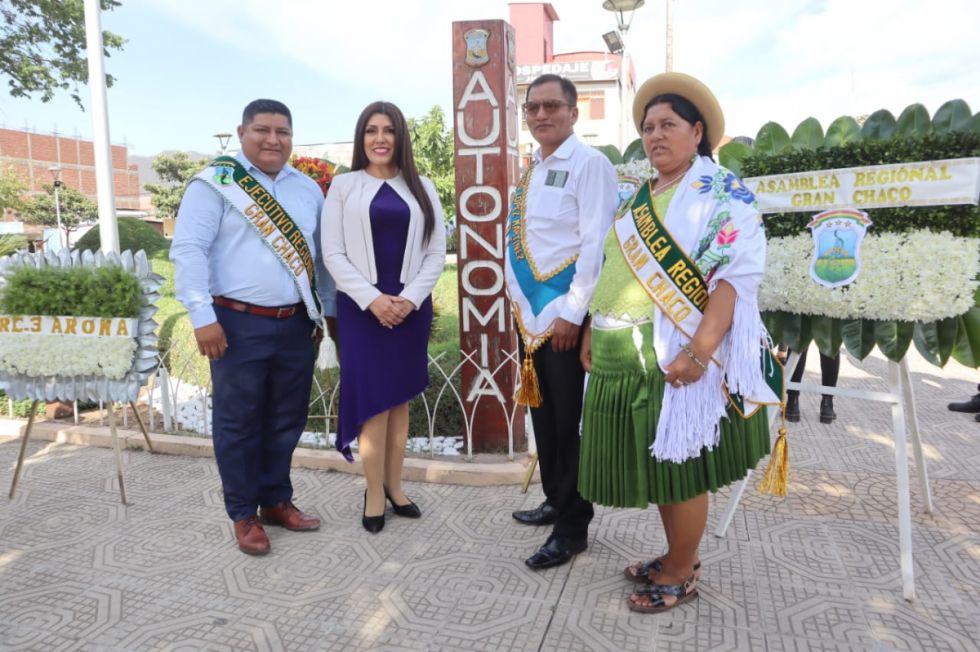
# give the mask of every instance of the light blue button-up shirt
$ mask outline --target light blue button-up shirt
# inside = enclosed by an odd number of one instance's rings
[[[301,298],[291,274],[240,213],[228,205],[214,189],[201,182],[191,182],[185,191],[177,216],[175,233],[169,256],[175,265],[176,298],[187,308],[193,327],[198,328],[216,321],[212,295],[219,295],[254,305],[275,307],[299,303]],[[314,257],[317,277],[317,288],[325,316],[335,316],[336,285],[325,268],[318,246],[320,239],[319,218],[323,201],[322,192],[314,181],[288,164],[272,179],[249,162],[240,152],[237,157],[250,174],[272,194],[302,231]]]

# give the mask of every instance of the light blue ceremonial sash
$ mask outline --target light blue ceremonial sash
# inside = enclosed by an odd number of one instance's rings
[[[528,188],[533,170],[533,165],[524,172],[515,190],[508,219],[507,235],[508,291],[512,304],[512,308],[527,350],[533,351],[544,343],[550,337],[554,321],[560,316],[560,306],[554,302],[567,293],[575,276],[577,255],[564,261],[552,270],[542,270],[538,268],[528,247],[525,218]]]
[[[523,295],[535,316],[539,316],[547,305],[568,292],[575,273],[575,263],[573,262],[556,274],[542,278],[535,274],[525,249],[523,234],[523,213],[526,200],[525,187],[518,186],[515,190],[515,194],[508,220],[508,247],[510,251],[510,263]]]
[[[540,407],[542,399],[531,355],[550,338],[555,320],[560,317],[560,306],[555,301],[568,292],[575,274],[576,255],[558,265],[555,269],[544,272],[537,267],[527,244],[525,216],[528,188],[533,168],[531,165],[524,173],[515,191],[508,219],[507,237],[508,257],[507,289],[511,299],[512,311],[517,322],[524,346],[525,358],[521,366],[521,383],[514,397],[519,404],[531,407]]]

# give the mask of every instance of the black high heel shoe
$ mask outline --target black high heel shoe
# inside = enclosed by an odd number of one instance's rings
[[[418,506],[412,501],[405,505],[397,505],[385,486],[384,490],[386,498],[391,504],[395,513],[400,516],[410,518],[420,518],[422,514]]]
[[[380,516],[366,516],[366,505],[367,491],[365,488],[364,497],[364,507],[362,513],[362,526],[368,531],[372,533],[376,533],[382,530],[385,524],[385,516],[383,512]]]

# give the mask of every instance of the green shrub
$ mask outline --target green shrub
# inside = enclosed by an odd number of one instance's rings
[[[445,379],[434,364],[438,364],[448,375],[459,364],[458,346],[457,350],[441,357],[437,363],[428,365],[429,384],[424,393],[425,401],[420,396],[409,403],[409,434],[414,437],[427,436],[429,424],[426,407],[426,401],[430,412],[435,408],[435,403],[440,392],[446,383]],[[457,398],[450,387],[446,387],[433,418],[434,422],[433,436],[462,436],[465,432],[463,416]],[[457,394],[462,395],[460,376],[458,372],[451,382]]]
[[[334,404],[328,420],[327,411],[330,407],[330,400],[339,377],[336,369],[326,371],[317,369],[314,374],[316,379],[312,387],[308,419],[306,429],[313,432],[337,431],[337,403]],[[428,435],[429,422],[427,412],[433,410],[440,391],[446,382],[443,376],[433,365],[429,366],[429,385],[424,394],[425,400],[420,396],[409,402],[409,434],[413,437],[423,437]],[[455,394],[447,386],[434,416],[434,436],[464,436],[464,420]],[[449,373],[458,361],[450,361],[443,358],[440,365]],[[460,380],[458,376],[451,381],[457,393],[461,393]]]
[[[87,316],[94,317],[138,317],[142,302],[142,292],[138,279],[120,267],[100,267],[45,268],[21,267],[13,270],[6,277],[7,283],[0,292],[0,312],[8,314]]]
[[[134,252],[143,249],[148,256],[163,250],[169,250],[170,242],[150,225],[136,218],[130,217],[118,217],[118,226],[120,251],[130,250]],[[75,248],[81,250],[98,251],[101,246],[99,226],[96,225],[78,240]]]
[[[822,146],[816,149],[786,149],[778,153],[755,152],[740,162],[743,178],[799,172],[980,156],[980,132],[964,131],[918,137],[900,136],[884,140],[863,140],[833,147]],[[946,230],[957,236],[980,237],[980,208],[972,205],[947,205],[943,206],[876,208],[864,208],[872,222],[871,232],[906,232],[919,229]],[[789,236],[807,232],[807,225],[813,216],[809,212],[769,214],[765,216],[767,237]]]
[[[25,236],[20,234],[0,234],[0,257],[6,256],[14,253],[27,247],[27,240]]]
[[[896,120],[886,109],[872,113],[861,128],[851,117],[841,117],[830,125],[825,138],[818,122],[811,118],[799,124],[791,138],[783,127],[770,121],[760,129],[753,148],[728,143],[720,152],[720,158],[735,167],[744,178],[820,170],[940,160],[980,156],[980,124],[963,100],[951,100],[939,108],[931,121],[926,108],[919,104],[908,106]],[[762,314],[773,340],[796,350],[805,350],[812,340],[824,355],[833,356],[843,346],[861,360],[876,347],[892,361],[899,362],[912,344],[930,362],[942,368],[950,357],[969,367],[980,367],[980,288],[975,294],[977,306],[958,316],[934,322],[880,321],[865,319],[839,319],[826,316],[773,311]],[[957,236],[980,238],[980,208],[972,205],[864,208],[872,221],[871,232],[906,232],[923,229],[948,231]],[[765,215],[766,232],[769,238],[805,233],[812,216],[808,211]]]
[[[433,290],[433,321],[429,344],[429,353],[434,356],[444,350],[454,351],[458,353],[459,345],[458,320],[458,283],[455,263],[446,266]]]
[[[34,402],[30,399],[21,400],[11,402],[6,394],[0,390],[0,415],[9,417],[26,418],[29,416],[31,404]],[[44,415],[46,403],[40,400],[34,414],[39,415]]]
[[[164,281],[159,290],[161,297],[156,304],[158,312],[153,316],[158,325],[157,334],[159,338],[158,345],[160,351],[166,353],[164,363],[170,373],[181,380],[200,386],[206,385],[210,378],[210,369],[208,360],[199,354],[194,332],[185,308],[175,297],[174,274],[174,264],[168,259],[169,241],[166,247],[157,251],[150,256],[150,261],[153,271],[162,276]]]
[[[316,368],[314,372],[314,382],[311,389],[308,417],[307,430],[320,433],[329,431],[336,432],[337,427],[336,418],[336,404],[329,416],[330,402],[338,376],[338,371],[334,369],[323,370]]]

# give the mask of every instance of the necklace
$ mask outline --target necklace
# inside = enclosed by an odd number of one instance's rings
[[[657,196],[661,194],[677,183],[686,173],[690,169],[691,165],[689,164],[677,174],[667,181],[660,183],[653,191],[653,195]]]

